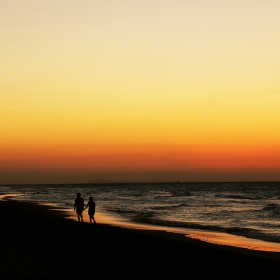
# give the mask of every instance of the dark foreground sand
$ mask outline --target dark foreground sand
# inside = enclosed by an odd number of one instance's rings
[[[63,215],[47,207],[22,202],[8,201],[0,201],[0,279],[7,279],[239,279],[280,279],[280,254],[259,252],[210,244],[186,238],[177,234],[126,229],[105,225],[80,224],[74,221],[63,218]]]

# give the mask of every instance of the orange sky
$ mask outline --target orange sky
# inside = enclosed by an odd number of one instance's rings
[[[128,1],[54,1],[13,0],[0,2],[1,53],[0,74],[0,183],[40,183],[164,181],[205,181],[280,180],[280,75],[280,3],[271,0],[241,1],[185,1],[153,0],[146,2],[136,0]]]

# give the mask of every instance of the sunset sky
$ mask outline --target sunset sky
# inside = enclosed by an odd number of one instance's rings
[[[105,0],[2,0],[0,4],[0,162],[0,184],[13,183],[62,183],[184,181],[217,181],[280,180],[280,1],[272,0]]]

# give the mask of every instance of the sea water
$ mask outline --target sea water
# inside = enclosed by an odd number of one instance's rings
[[[110,213],[117,215],[128,221],[136,222],[146,225],[154,225],[175,228],[184,228],[200,230],[209,230],[213,232],[228,233],[238,236],[242,236],[272,242],[280,243],[280,182],[273,182],[247,183],[179,183],[149,184],[108,184],[50,185],[0,185],[0,192],[22,194],[12,198],[16,200],[52,204],[64,209],[73,209],[74,200],[77,192],[81,193],[86,202],[90,195],[94,198],[97,208],[97,212]]]

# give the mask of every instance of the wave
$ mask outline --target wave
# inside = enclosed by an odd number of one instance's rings
[[[143,193],[134,193],[136,194],[131,194],[131,196],[138,197],[142,197],[143,195]]]
[[[188,205],[184,203],[176,205],[174,205],[157,206],[151,206],[150,208],[154,210],[166,210],[170,209],[183,207],[187,207]]]
[[[116,199],[122,200],[126,200],[131,201],[132,200],[137,201],[137,199],[138,201],[137,196],[133,195],[131,196],[116,196]]]
[[[153,198],[155,199],[159,199],[171,197],[173,196],[170,194],[165,194],[163,195],[157,195]]]
[[[242,204],[246,204],[249,202],[244,201],[240,200],[242,201],[236,200],[229,200],[228,202],[233,203]]]
[[[192,194],[188,191],[180,192],[182,191],[177,192],[179,191],[173,191],[171,194],[172,197],[178,197],[191,196]]]
[[[149,219],[154,216],[154,213],[150,211],[146,211],[144,212],[139,212],[134,216],[132,220],[135,221],[139,221],[147,219]]]
[[[265,198],[260,196],[255,196],[239,195],[215,195],[215,197],[226,198],[231,199],[235,199],[250,200],[261,200]]]
[[[187,197],[192,195],[191,193],[187,191],[181,192],[174,191],[169,193],[163,194],[158,194],[153,198],[156,199],[164,198],[173,197]]]
[[[134,216],[137,212],[136,212],[132,210],[127,210],[112,208],[105,208],[106,211],[117,213],[117,214],[122,215],[128,217]]]
[[[132,218],[132,221],[148,224],[161,226],[174,227],[186,228],[191,229],[206,230],[225,233],[250,238],[266,241],[280,243],[280,236],[278,235],[268,234],[260,230],[250,228],[238,227],[223,227],[215,225],[204,225],[204,224],[184,222],[155,219],[153,217],[150,213],[142,212]]]
[[[269,204],[268,204],[264,207],[263,207],[262,211],[266,211],[271,212],[278,214],[280,214],[280,205],[272,203],[271,203]]]

